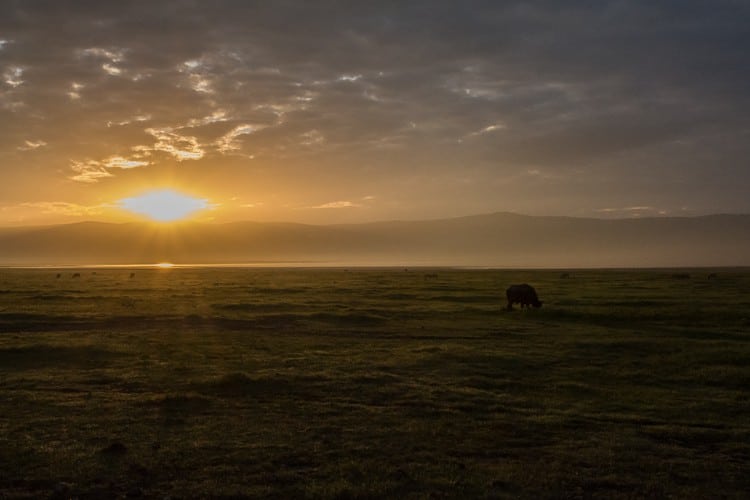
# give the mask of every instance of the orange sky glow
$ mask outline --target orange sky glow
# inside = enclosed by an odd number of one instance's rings
[[[180,217],[202,222],[291,221],[320,224],[448,217],[504,211],[532,214],[612,218],[750,212],[748,158],[748,68],[747,5],[735,2],[712,6],[609,2],[569,9],[553,2],[452,3],[436,2],[363,6],[345,2],[333,5],[310,2],[144,2],[7,2],[0,9],[0,227],[87,221],[125,222],[154,218],[126,202],[150,192],[169,191],[202,201]]]

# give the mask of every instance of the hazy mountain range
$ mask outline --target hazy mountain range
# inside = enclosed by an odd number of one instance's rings
[[[195,264],[265,263],[271,265],[371,265],[376,266],[431,265],[506,267],[638,267],[737,266],[750,265],[750,215],[719,215],[673,218],[602,219],[516,215],[508,212],[437,220],[397,221],[340,225],[309,225],[290,223],[237,222],[220,224],[200,223],[171,224],[86,222],[51,226],[0,228],[0,266],[143,264],[165,262]]]

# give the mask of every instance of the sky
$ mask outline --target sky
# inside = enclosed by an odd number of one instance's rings
[[[740,0],[682,1],[394,1],[212,0],[122,1],[2,0],[0,4],[0,226],[51,224],[94,220],[120,222],[144,217],[128,204],[155,191],[193,198],[194,220],[221,222],[242,220],[334,223],[437,218],[504,211],[526,214],[595,217],[685,216],[750,212],[750,2]]]

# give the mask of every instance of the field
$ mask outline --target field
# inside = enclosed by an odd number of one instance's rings
[[[746,498],[750,483],[750,270],[572,270],[566,279],[557,271],[414,269],[87,269],[0,269],[0,498],[225,497],[316,498]],[[504,290],[509,284],[531,282],[545,303],[541,309],[505,311]]]

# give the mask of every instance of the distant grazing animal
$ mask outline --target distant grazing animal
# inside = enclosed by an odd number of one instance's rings
[[[560,276],[561,279],[565,279],[570,278],[570,274],[566,272],[564,274],[563,272]]]
[[[59,273],[57,273],[56,278],[59,278],[57,279],[61,278],[61,274]]]
[[[718,277],[716,273],[711,273],[708,275],[708,279],[717,279],[717,277]]]
[[[81,277],[80,273],[74,273],[72,276],[72,278],[79,278]]]
[[[131,279],[135,277],[135,273],[133,271],[132,273],[131,271],[130,276]]]
[[[542,306],[542,302],[538,298],[536,291],[533,287],[527,284],[521,284],[517,285],[511,285],[506,291],[506,296],[508,301],[507,310],[513,310],[512,304],[519,303],[522,309],[523,308],[531,306],[538,308]]]

